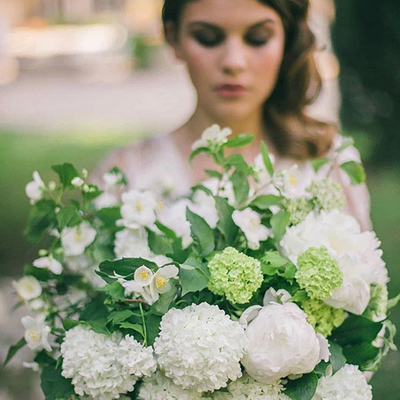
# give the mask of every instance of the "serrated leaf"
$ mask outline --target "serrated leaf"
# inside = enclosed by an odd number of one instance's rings
[[[118,281],[115,281],[109,284],[108,284],[103,287],[99,288],[98,290],[103,292],[110,296],[113,300],[115,302],[121,301],[121,300],[125,299],[125,295],[124,293],[125,291],[123,287]]]
[[[346,362],[346,357],[344,356],[342,347],[336,343],[330,341],[329,344],[329,350],[331,354],[329,359],[332,367],[333,373],[334,374],[342,368]]]
[[[271,251],[266,253],[265,253],[261,259],[260,260],[263,274],[270,275],[275,275],[279,269],[287,264],[288,264],[289,260],[283,257],[276,251]]]
[[[233,189],[235,196],[235,200],[237,208],[238,207],[247,200],[250,191],[250,187],[247,174],[243,171],[239,169],[236,169],[231,178]]]
[[[73,227],[80,224],[82,222],[82,218],[79,213],[75,206],[67,206],[62,208],[61,208],[57,215],[58,227],[60,230],[66,227]]]
[[[197,253],[202,257],[206,256],[214,250],[215,246],[213,231],[204,219],[187,208],[186,211],[186,218],[190,224],[191,234],[192,239],[193,237],[193,250]]]
[[[273,165],[269,156],[269,152],[267,146],[264,142],[261,142],[261,152],[264,164],[265,167],[270,176],[273,176],[274,173],[274,169]]]
[[[256,198],[250,203],[250,207],[255,207],[261,210],[266,210],[275,205],[280,205],[282,201],[282,197],[269,194],[271,195],[261,195]]]
[[[242,147],[247,145],[253,142],[254,138],[254,136],[250,134],[241,134],[227,141],[224,145],[224,147],[233,148]]]
[[[55,165],[51,167],[53,171],[57,173],[59,177],[61,184],[66,188],[73,188],[73,186],[71,182],[75,177],[79,177],[79,173],[73,165],[69,163],[65,163],[61,165]]]
[[[274,234],[274,238],[276,242],[279,242],[285,234],[288,223],[289,225],[289,220],[288,216],[284,210],[281,210],[281,211],[271,217],[271,226]]]
[[[228,244],[233,244],[239,232],[238,226],[233,222],[232,215],[235,209],[229,204],[227,199],[217,196],[214,197],[219,219],[217,224],[217,228],[221,231],[225,238]]]
[[[364,168],[362,164],[354,161],[350,161],[340,165],[340,168],[344,170],[350,178],[353,185],[357,185],[362,183],[366,181],[366,176]]]
[[[134,273],[138,267],[144,265],[151,269],[155,270],[158,268],[156,263],[147,260],[142,258],[122,258],[114,261],[108,260],[102,262],[99,266],[100,271],[106,274],[111,277],[115,277],[115,274],[125,277],[129,275]]]
[[[291,398],[293,400],[312,400],[317,388],[318,382],[318,378],[315,373],[312,373],[304,375],[300,378],[295,380],[288,380],[287,384],[285,385],[286,389],[285,388],[284,394]]]
[[[200,291],[206,288],[209,280],[209,272],[207,268],[204,264],[197,260],[193,259],[188,259],[185,263],[181,265],[179,274],[179,278],[182,288],[182,296],[186,295],[187,293]]]
[[[41,374],[41,387],[45,396],[45,400],[56,400],[69,398],[75,394],[74,388],[72,384],[72,380],[64,378],[61,374],[62,370],[61,368],[56,368],[55,365],[51,365],[44,368]]]
[[[25,338],[22,338],[14,345],[9,348],[7,355],[3,364],[3,366],[6,366],[11,360],[18,352],[21,349],[26,345],[26,341]]]
[[[115,311],[110,314],[107,319],[107,323],[110,323],[114,325],[118,325],[124,321],[134,316],[135,315],[131,310],[127,309],[125,310],[119,311]]]
[[[148,243],[151,251],[156,254],[163,255],[169,254],[173,253],[173,249],[171,244],[167,238],[163,236],[157,234],[151,230],[150,229],[146,229],[148,236]]]

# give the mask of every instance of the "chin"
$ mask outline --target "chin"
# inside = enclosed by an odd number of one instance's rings
[[[218,121],[224,122],[227,124],[232,123],[236,121],[242,121],[254,115],[255,109],[253,108],[249,108],[247,104],[238,104],[230,103],[232,104],[227,104],[216,106],[212,111],[212,113]]]

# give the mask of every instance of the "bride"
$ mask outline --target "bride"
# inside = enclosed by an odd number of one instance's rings
[[[162,14],[165,36],[176,57],[185,63],[197,94],[197,105],[193,114],[187,122],[170,134],[117,150],[103,161],[95,174],[97,183],[101,175],[116,165],[126,173],[130,185],[140,189],[153,188],[174,189],[176,195],[186,194],[190,187],[205,178],[202,171],[213,166],[207,156],[197,156],[190,170],[187,164],[192,144],[206,128],[214,124],[231,128],[234,135],[249,133],[255,135],[255,140],[241,152],[247,161],[252,162],[259,151],[261,141],[266,142],[279,168],[295,163],[304,167],[313,158],[323,156],[336,148],[341,139],[333,125],[313,118],[307,114],[307,108],[317,98],[321,88],[321,81],[314,62],[315,38],[308,24],[309,0],[165,0]],[[332,177],[342,184],[347,200],[347,211],[357,218],[363,229],[370,229],[369,208],[369,196],[365,185],[351,186],[347,176],[337,168]],[[359,155],[354,148],[349,148],[347,158],[358,159]]]

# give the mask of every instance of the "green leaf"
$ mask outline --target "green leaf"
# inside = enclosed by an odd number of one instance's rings
[[[62,370],[61,368],[56,368],[55,365],[51,365],[44,368],[41,374],[41,387],[45,396],[45,400],[54,400],[65,399],[69,398],[75,394],[74,388],[72,384],[72,380],[64,378],[61,374]]]
[[[191,153],[189,160],[190,164],[191,164],[194,158],[198,155],[202,153],[211,154],[212,154],[212,151],[207,147],[200,147],[196,149]]]
[[[260,260],[263,274],[270,275],[275,275],[279,269],[291,262],[287,259],[283,257],[276,251],[271,251],[266,253],[265,253],[261,259]]]
[[[185,263],[181,265],[179,274],[179,278],[182,288],[182,296],[183,296],[190,292],[197,292],[202,290],[206,288],[208,284],[210,274],[207,267],[202,263],[195,259],[188,259]]]
[[[68,163],[65,163],[61,165],[56,165],[52,166],[52,170],[56,172],[59,176],[60,181],[64,188],[73,188],[73,186],[71,182],[75,177],[79,177],[79,173],[72,164]]]
[[[150,347],[154,342],[159,333],[160,330],[161,316],[155,315],[149,315],[147,316],[146,317],[147,339],[147,343]]]
[[[278,242],[281,240],[284,235],[286,231],[287,225],[289,224],[289,220],[288,216],[284,210],[281,210],[281,211],[271,217],[271,226],[273,230],[274,236],[275,241]]]
[[[55,211],[57,204],[52,200],[43,199],[34,204],[30,212],[28,220],[28,224],[26,229],[25,234],[28,240],[32,243],[36,243],[40,242],[44,235],[50,228],[54,226],[56,219],[56,215]]]
[[[176,285],[172,285],[171,289],[167,292],[160,295],[159,299],[152,305],[151,309],[157,313],[164,315],[171,307],[171,305],[175,299],[178,289]]]
[[[205,171],[208,176],[212,178],[222,179],[223,175],[219,172],[215,170],[211,170],[207,169]]]
[[[348,364],[362,365],[374,359],[378,356],[379,352],[379,348],[377,348],[370,343],[365,342],[363,343],[355,344],[343,346],[343,353],[347,360]]]
[[[68,318],[62,321],[64,329],[67,331],[79,325],[80,323],[81,322]]]
[[[187,208],[186,211],[186,218],[190,224],[191,234],[192,239],[193,237],[193,249],[199,256],[204,257],[206,256],[214,250],[215,246],[213,231],[204,219]]]
[[[312,373],[304,375],[300,378],[295,380],[288,380],[288,382],[285,386],[286,388],[284,394],[291,398],[293,400],[311,400],[315,394],[318,383],[318,378],[315,373]]]
[[[67,206],[65,207],[60,209],[60,210],[57,214],[58,227],[60,230],[66,227],[72,227],[78,225],[82,222],[82,218],[79,213],[79,212],[76,208],[76,207],[71,206]]]
[[[266,169],[270,176],[273,176],[274,172],[274,168],[270,158],[269,156],[269,152],[267,146],[263,141],[261,144],[261,152],[264,164]]]
[[[91,184],[87,184],[88,190],[83,192],[82,195],[85,200],[86,201],[90,201],[97,198],[98,197],[104,192],[95,185]]]
[[[210,189],[203,185],[199,184],[200,185],[196,185],[192,187],[191,188],[191,189],[193,193],[197,191],[198,190],[202,191],[208,195],[211,196],[213,196],[213,192]]]
[[[282,197],[269,194],[271,195],[261,195],[256,198],[250,203],[250,207],[255,207],[261,210],[266,210],[275,205],[280,205],[282,201]]]
[[[119,219],[121,219],[120,207],[106,207],[108,208],[103,208],[99,210],[98,209],[97,216],[101,221],[103,221],[106,226],[110,228],[115,228],[115,222]]]
[[[237,168],[233,174],[231,180],[233,185],[233,189],[235,196],[236,206],[238,207],[247,200],[249,194],[250,188],[247,173]]]
[[[123,287],[118,281],[114,281],[113,283],[110,283],[98,289],[98,290],[103,292],[110,296],[114,302],[117,302],[122,300],[126,298],[124,293],[125,291]]]
[[[241,134],[229,140],[224,144],[224,147],[233,148],[241,147],[245,146],[249,144],[254,141],[254,136],[250,134]]]
[[[125,321],[119,324],[120,328],[133,330],[134,331],[139,333],[143,338],[145,337],[144,334],[143,326],[139,324],[133,324],[129,322]]]
[[[115,311],[110,314],[107,319],[107,323],[110,323],[114,325],[118,325],[122,322],[125,321],[135,315],[131,310],[127,309],[126,310],[120,311]]]
[[[91,321],[105,319],[108,317],[108,312],[107,308],[104,304],[103,301],[98,298],[93,298],[90,302],[86,304],[80,315],[80,316],[79,320],[88,322]]]
[[[171,254],[173,253],[173,249],[169,240],[165,237],[157,234],[151,230],[150,229],[146,229],[146,230],[148,234],[148,243],[151,251],[156,254],[162,255]]]
[[[157,265],[153,262],[140,258],[124,258],[117,260],[113,261],[109,260],[103,261],[99,266],[100,271],[112,277],[115,277],[115,274],[122,275],[120,276],[126,277],[129,275],[134,273],[138,267],[144,265],[151,269],[155,270],[158,269]]]
[[[335,343],[330,341],[329,344],[329,350],[331,354],[329,359],[332,366],[333,374],[334,374],[342,368],[346,362],[346,358],[343,353],[343,350],[341,346]]]
[[[234,213],[234,208],[228,203],[227,199],[217,196],[214,197],[219,219],[217,226],[224,236],[228,244],[233,244],[239,232],[239,227],[233,222],[232,215],[233,211]]]
[[[362,164],[354,161],[350,161],[340,165],[340,169],[341,168],[347,173],[350,178],[353,185],[361,184],[361,183],[365,182],[366,178],[366,176],[364,168]]]
[[[382,323],[374,322],[364,317],[360,316],[350,315],[340,327],[334,330],[333,335],[334,340],[341,345],[352,344],[359,344],[363,342],[367,342],[370,343],[375,340],[378,334],[382,328]]]
[[[24,274],[28,276],[32,276],[34,277],[38,280],[43,282],[47,282],[50,278],[55,276],[50,272],[50,271],[44,268],[38,268],[32,265],[26,265],[24,268]]]
[[[18,352],[21,349],[26,345],[26,341],[25,338],[22,338],[14,345],[9,348],[7,355],[3,364],[3,366],[6,366],[11,360]]]
[[[393,298],[388,301],[387,309],[390,310],[395,307],[397,306],[397,305],[400,301],[400,294],[397,295],[397,296]]]
[[[235,167],[240,170],[245,171],[247,171],[249,167],[244,158],[242,154],[234,153],[230,155],[225,159],[224,164],[225,168],[229,169],[230,168]]]
[[[319,169],[323,166],[327,164],[330,160],[325,158],[321,158],[313,160],[312,159],[311,163],[315,171],[318,172]]]

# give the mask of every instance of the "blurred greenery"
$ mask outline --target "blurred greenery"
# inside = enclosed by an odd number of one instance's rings
[[[70,135],[55,134],[49,137],[33,133],[13,132],[0,132],[0,145],[1,153],[0,186],[3,190],[0,200],[0,276],[20,276],[24,264],[37,256],[37,249],[27,244],[22,234],[29,210],[29,203],[24,192],[25,184],[31,180],[33,169],[38,170],[44,180],[54,179],[54,175],[50,169],[51,165],[68,161],[74,163],[77,167],[92,170],[98,161],[112,148],[125,144],[139,136],[114,133],[85,134],[80,132]],[[368,180],[372,203],[372,217],[375,229],[382,242],[384,258],[388,265],[391,281],[389,285],[390,294],[393,296],[400,292],[400,270],[397,263],[397,255],[400,233],[400,209],[398,205],[400,194],[400,185],[398,167],[382,168],[367,164]],[[394,394],[400,393],[400,381],[392,378],[400,375],[400,357],[398,353],[391,353],[380,370],[373,379],[375,399],[394,399]],[[370,140],[359,133],[354,135],[362,154],[367,155],[371,150]],[[398,307],[391,317],[400,327],[400,311]],[[400,347],[400,341],[398,336],[395,343]]]

